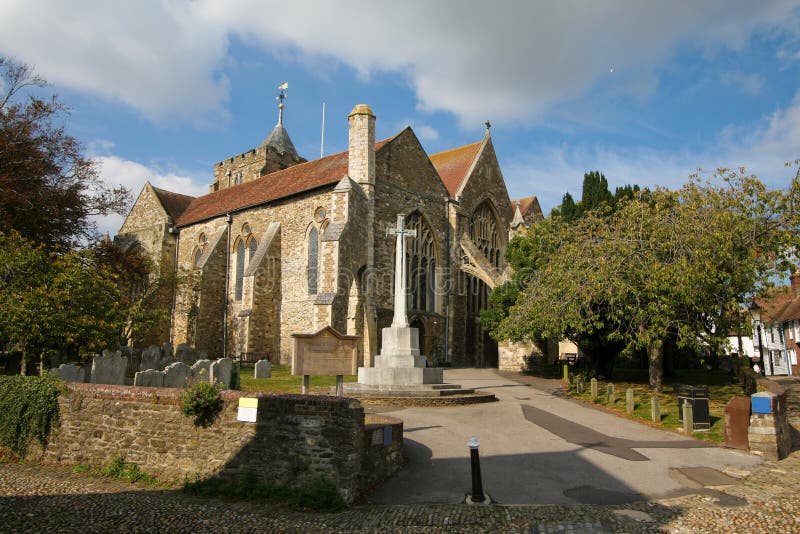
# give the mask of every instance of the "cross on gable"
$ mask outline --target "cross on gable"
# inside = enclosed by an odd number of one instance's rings
[[[410,230],[405,228],[405,217],[401,214],[397,214],[397,224],[396,228],[392,227],[387,228],[387,235],[398,235],[402,237],[416,237],[417,233],[416,230]]]

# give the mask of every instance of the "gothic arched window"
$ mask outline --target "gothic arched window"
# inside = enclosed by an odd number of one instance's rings
[[[308,271],[307,275],[308,287],[308,294],[317,294],[318,268],[319,238],[319,233],[316,227],[312,227],[308,236]]]
[[[407,242],[407,254],[406,258],[408,281],[408,308],[412,310],[418,310],[434,312],[436,301],[435,293],[436,281],[435,269],[436,265],[436,253],[432,231],[419,212],[413,212],[406,220],[406,228],[416,231],[416,238],[409,238]]]
[[[242,301],[243,291],[243,281],[245,266],[245,247],[244,240],[239,239],[236,249],[236,265],[235,288],[235,301]]]
[[[488,200],[476,207],[470,220],[470,237],[487,259],[494,267],[499,268],[502,251],[502,247],[496,218]]]
[[[258,245],[257,241],[255,237],[251,237],[249,241],[249,245],[248,264],[253,258],[257,250],[258,246]]]

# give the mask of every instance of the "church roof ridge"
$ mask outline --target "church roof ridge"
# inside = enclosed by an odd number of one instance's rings
[[[177,226],[185,226],[222,215],[229,212],[238,211],[322,187],[337,184],[348,171],[348,150],[339,153],[291,166],[285,169],[266,174],[255,180],[219,190],[194,199],[177,221]],[[397,136],[394,136],[374,143],[377,152]]]
[[[176,221],[196,197],[173,192],[168,190],[156,187],[150,184],[150,186],[158,198],[167,213],[172,219],[174,221]]]
[[[429,158],[434,166],[446,188],[451,196],[455,196],[466,176],[466,175],[485,140],[485,137],[483,140],[430,155]]]

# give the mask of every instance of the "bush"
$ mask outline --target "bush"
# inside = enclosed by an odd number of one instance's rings
[[[23,457],[26,453],[31,439],[36,438],[43,447],[47,444],[51,429],[57,424],[59,417],[58,397],[59,393],[58,382],[52,378],[35,376],[0,376],[0,441],[0,445]]]
[[[199,382],[188,389],[181,394],[181,410],[184,415],[194,418],[194,426],[205,428],[213,424],[223,407],[223,402],[221,397],[219,385],[206,382]]]

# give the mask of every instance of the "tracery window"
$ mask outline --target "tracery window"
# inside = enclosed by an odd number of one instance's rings
[[[433,235],[429,226],[419,212],[414,212],[406,218],[406,228],[417,231],[416,238],[407,239],[406,270],[408,274],[408,301],[407,305],[409,309],[434,312],[436,301],[436,253]]]
[[[245,245],[243,239],[238,239],[236,250],[236,265],[235,288],[235,301],[242,301],[243,291],[243,279],[245,267]]]
[[[242,227],[240,237],[237,238],[235,246],[235,301],[241,301],[243,297],[243,281],[245,271],[249,262],[253,257],[257,249],[257,241],[249,224],[245,223]]]
[[[307,275],[308,289],[308,293],[312,295],[317,293],[318,271],[319,236],[319,232],[315,226],[312,226],[308,236],[308,271]]]
[[[494,267],[499,268],[502,251],[500,236],[496,219],[493,211],[488,201],[485,201],[476,208],[470,220],[470,237],[487,259]]]

